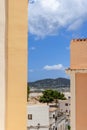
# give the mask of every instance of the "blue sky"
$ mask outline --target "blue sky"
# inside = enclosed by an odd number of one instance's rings
[[[34,81],[47,78],[54,78],[63,77],[68,78],[68,77],[65,73],[65,68],[69,67],[70,65],[70,43],[71,39],[76,38],[85,38],[87,34],[87,9],[87,4],[86,0],[49,0],[48,4],[47,1],[48,0],[32,0],[34,1],[30,0],[28,12],[29,15],[27,16],[29,17],[28,24],[29,28],[28,37],[28,81]]]

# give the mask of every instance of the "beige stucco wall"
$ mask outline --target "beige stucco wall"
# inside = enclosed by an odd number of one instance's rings
[[[70,64],[70,68],[73,69],[86,69],[87,67],[87,39],[76,39],[71,41],[71,46],[70,47],[71,49],[70,54],[71,52]]]
[[[27,96],[27,32],[28,28],[27,26],[28,20],[27,22],[28,4],[28,0],[8,0],[7,3],[7,17],[6,21],[7,25],[6,32],[6,130],[26,130],[27,122],[26,104]]]
[[[87,130],[87,100],[86,102],[87,98],[87,72],[86,74],[78,73],[76,75],[76,130]]]
[[[0,130],[5,130],[5,0],[0,0]]]

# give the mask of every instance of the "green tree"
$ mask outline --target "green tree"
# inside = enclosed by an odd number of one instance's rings
[[[59,92],[56,90],[54,90],[53,97],[57,107],[58,104],[58,100]]]
[[[48,97],[48,98],[41,96],[39,100],[40,102],[47,103],[47,104],[53,101],[53,97]]]
[[[59,92],[56,90],[54,90],[53,98],[55,99],[59,99],[64,100],[66,99],[64,94],[60,92]]]
[[[54,93],[54,91],[50,89],[46,89],[48,90],[43,91],[43,96],[46,97],[53,97]]]
[[[63,93],[61,93],[55,90],[47,89],[49,90],[45,90],[43,93],[43,96],[40,97],[39,101],[45,103],[45,102],[49,103],[53,101],[55,101],[57,106],[58,100],[58,99],[65,100],[66,99]]]
[[[53,90],[46,90],[43,92],[43,96],[40,97],[39,101],[44,103],[48,103],[47,104],[53,101],[54,100],[53,95]]]
[[[71,128],[69,124],[68,126],[68,130],[71,130]]]
[[[65,95],[64,94],[59,92],[58,99],[65,100],[66,100]]]
[[[59,92],[55,90],[53,92],[53,97],[54,99],[58,99],[59,95]]]

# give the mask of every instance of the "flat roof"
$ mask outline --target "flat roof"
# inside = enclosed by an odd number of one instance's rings
[[[70,74],[72,71],[78,73],[87,73],[87,68],[83,69],[73,69],[69,68],[65,70],[66,72],[66,73]]]
[[[47,103],[35,103],[31,102],[33,103],[27,103],[27,106],[48,106]]]
[[[87,41],[87,38],[78,38],[76,39],[72,39],[72,41]]]
[[[54,107],[50,107],[49,110],[51,112],[58,110],[60,110],[58,108]]]

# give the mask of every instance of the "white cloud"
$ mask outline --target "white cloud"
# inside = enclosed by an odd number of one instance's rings
[[[34,0],[32,1],[36,1],[32,3],[34,4],[30,4],[29,2],[29,11],[28,9],[29,15],[29,31],[30,33],[39,37],[44,37],[48,35],[54,35],[58,33],[60,29],[64,27],[65,28],[68,30],[74,30],[81,26],[86,19],[87,21],[87,0]]]
[[[59,64],[55,65],[51,65],[53,66],[47,65],[42,68],[45,70],[49,70],[47,71],[52,70],[64,70],[64,66],[62,64]]]
[[[68,28],[68,30],[76,30],[77,29],[82,25],[83,21],[84,20],[80,19],[76,21],[71,24]]]

